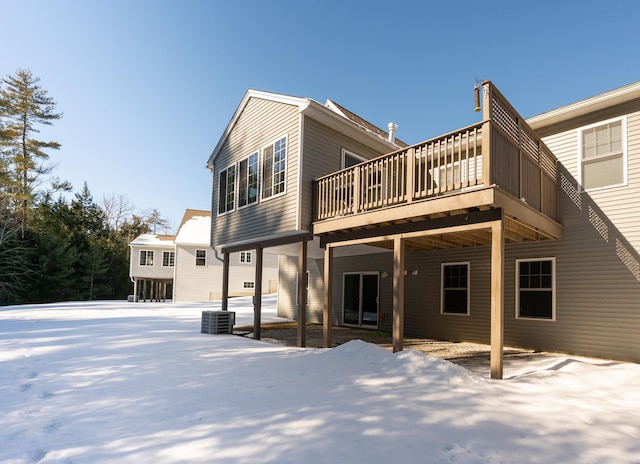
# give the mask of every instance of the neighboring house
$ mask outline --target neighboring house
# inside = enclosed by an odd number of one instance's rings
[[[171,235],[142,234],[130,242],[130,269],[129,274],[134,284],[134,301],[159,300],[164,300],[171,297],[175,262],[175,247],[174,242],[175,236]]]
[[[175,301],[205,301],[221,299],[222,275],[223,263],[217,252],[209,244],[211,237],[211,213],[207,211],[187,209],[185,213],[176,236],[170,236],[143,234],[131,242],[130,276],[134,282],[134,293],[137,301],[149,299],[158,300],[170,297]],[[230,258],[229,296],[253,295],[255,287],[255,271],[254,254],[251,250],[232,254]],[[273,293],[277,291],[278,268],[278,255],[265,253],[263,260],[262,285],[263,293]]]
[[[306,245],[280,257],[279,313],[299,320],[299,344],[304,345],[304,320],[323,321],[326,347],[331,345],[331,324],[374,328],[393,332],[395,350],[402,350],[404,334],[431,338],[491,343],[491,376],[501,378],[503,344],[640,362],[640,217],[637,212],[640,195],[640,82],[524,120],[489,80],[477,89],[483,111],[482,122],[409,147],[389,147],[387,155],[353,166],[337,165],[345,131],[317,130],[323,125],[311,117],[322,113],[317,104],[282,98],[278,106],[248,92],[208,162],[214,174],[213,204],[215,209],[212,234],[223,255],[243,249],[261,250],[293,237]],[[255,184],[262,192],[251,207],[233,203],[245,193],[246,180],[236,174],[246,172],[244,160],[255,154]],[[280,197],[273,195],[275,173],[271,146],[259,135],[267,133],[271,140],[289,140],[285,169],[277,184]],[[344,125],[367,126],[329,104],[325,108],[342,116]],[[289,114],[289,124],[276,124],[282,114]],[[372,140],[382,135],[369,129],[364,131]],[[264,227],[245,227],[258,219]],[[235,231],[243,231],[240,242],[234,240]],[[298,285],[304,273],[306,285]]]

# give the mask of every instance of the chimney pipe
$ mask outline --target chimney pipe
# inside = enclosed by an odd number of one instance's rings
[[[398,127],[399,126],[395,123],[391,122],[388,125],[388,140],[393,143],[395,143],[395,137]]]

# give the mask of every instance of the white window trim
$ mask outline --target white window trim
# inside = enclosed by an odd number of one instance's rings
[[[252,252],[250,251],[242,251],[244,252],[239,252],[238,259],[239,264],[251,264],[253,263],[253,259]],[[243,259],[244,256],[244,261]],[[248,261],[247,259],[248,256]]]
[[[577,130],[577,146],[578,150],[577,163],[578,170],[577,171],[578,186],[580,191],[595,191],[618,187],[627,186],[628,184],[628,149],[627,126],[627,115],[619,117],[613,118],[585,126],[581,127]],[[583,145],[582,147],[583,132],[586,130],[603,125],[613,123],[613,122],[621,121],[622,139],[623,163],[623,182],[618,184],[614,184],[586,189],[583,187],[582,170],[583,172],[582,165]]]
[[[349,156],[362,162],[368,161],[367,159],[348,150],[342,148],[341,153],[341,169],[345,169],[346,163],[346,156]]]
[[[218,172],[217,186],[218,196],[217,215],[222,216],[231,213],[237,209],[238,201],[238,168],[237,163],[232,163],[222,170]],[[232,167],[234,167],[234,204],[232,208],[221,213],[220,210],[220,203],[222,199],[220,193],[220,175],[224,172],[228,171]],[[226,201],[226,194],[225,196],[225,203]]]
[[[237,183],[236,196],[236,201],[235,205],[237,210],[241,210],[256,205],[260,202],[261,198],[262,179],[261,172],[261,163],[260,150],[256,150],[246,157],[242,159],[237,163],[236,170]],[[246,203],[248,204],[240,206],[240,164],[246,160],[248,167],[248,163],[249,158],[254,155],[257,155],[257,184],[258,194],[255,201],[251,203]]]
[[[285,134],[274,139],[273,141],[262,146],[260,150],[259,165],[260,173],[259,171],[260,201],[268,201],[281,196],[286,195],[287,191],[288,177],[288,167],[290,156],[289,144],[288,139],[288,134]],[[284,174],[284,190],[277,194],[273,194],[267,197],[264,197],[264,172],[263,168],[264,164],[264,149],[272,145],[274,148],[274,155],[275,153],[275,143],[284,138],[285,140],[286,150],[286,154]],[[272,188],[273,186],[273,180],[272,182]]]
[[[142,267],[154,267],[155,265],[155,254],[154,250],[141,249],[138,254],[139,258],[139,266]],[[152,264],[146,264],[146,262],[148,259],[149,253],[151,253],[153,257],[152,256],[151,262],[152,260]],[[142,263],[141,256],[143,251],[144,253],[145,251],[145,264]]]
[[[255,282],[253,281],[243,281],[243,289],[255,289]]]
[[[556,257],[546,257],[544,258],[530,258],[516,259],[515,264],[515,318],[520,320],[547,322],[556,322]],[[524,317],[519,315],[520,284],[519,265],[520,262],[532,262],[535,261],[551,261],[552,265],[552,318],[540,318]]]
[[[196,249],[194,255],[194,266],[197,267],[207,267],[208,263],[207,250],[205,249]],[[204,251],[204,264],[202,265],[198,265],[197,263],[199,258],[198,255],[198,251]]]
[[[440,289],[441,293],[440,304],[440,314],[448,316],[470,316],[470,300],[471,288],[470,273],[471,263],[467,261],[468,262],[453,262],[441,263],[441,276]],[[454,265],[467,265],[467,285],[466,289],[467,293],[467,313],[453,313],[444,311],[444,270],[445,266],[451,266]]]
[[[173,251],[163,251],[162,262],[162,267],[166,267],[164,268],[171,267],[175,267],[175,252]],[[173,253],[173,260],[170,259],[170,262],[173,261],[173,264],[165,265],[164,263],[164,259],[165,253],[167,253],[169,254]]]

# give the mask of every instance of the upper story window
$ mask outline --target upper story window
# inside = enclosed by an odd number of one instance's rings
[[[252,254],[249,250],[248,252],[240,252],[239,262],[242,263],[247,263],[247,264],[252,262]]]
[[[198,266],[205,266],[206,264],[206,250],[202,249],[198,249],[197,251],[196,249],[195,260],[195,265]]]
[[[442,264],[441,269],[442,290],[441,291],[441,312],[444,314],[460,314],[469,315],[469,263],[451,263],[449,264]]]
[[[545,258],[541,259],[516,260],[516,318],[523,318],[555,320],[555,258]]]
[[[175,252],[171,251],[164,251],[163,254],[163,267],[174,267],[175,263]]]
[[[286,186],[286,169],[287,147],[287,137],[286,136],[277,140],[263,149],[262,184],[262,198],[268,198],[285,192]]]
[[[246,206],[257,202],[258,198],[258,151],[243,160],[239,162],[238,171],[238,182],[239,186],[238,205],[240,207]]]
[[[148,250],[140,250],[140,266],[153,266],[154,255],[154,251]]]
[[[341,168],[343,169],[351,167],[363,162],[367,160],[353,153],[343,149],[342,151]]]
[[[236,169],[235,164],[220,172],[219,177],[218,213],[221,214],[231,211],[235,208],[235,173]]]
[[[580,172],[580,183],[585,190],[612,186],[623,185],[627,184],[627,151],[626,118],[622,117],[585,127],[578,131],[579,160]]]

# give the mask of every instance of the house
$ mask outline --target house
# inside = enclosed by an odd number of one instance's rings
[[[134,293],[136,301],[149,299],[154,300],[165,299],[169,294],[174,301],[202,301],[217,300],[221,299],[222,273],[223,262],[217,252],[210,246],[211,232],[211,211],[187,209],[183,217],[176,236],[144,234],[131,241],[130,276],[134,282]],[[231,276],[229,283],[229,296],[253,295],[255,286],[254,255],[252,251],[241,251],[230,256]],[[275,293],[277,289],[278,267],[278,256],[265,252],[263,260],[262,285],[263,293]]]
[[[279,265],[279,313],[298,319],[298,344],[305,346],[304,321],[323,321],[325,346],[331,346],[331,325],[367,327],[393,332],[395,352],[402,349],[404,334],[430,338],[491,343],[491,377],[502,378],[503,345],[565,352],[638,362],[640,358],[640,218],[636,213],[640,192],[640,82],[525,120],[489,80],[475,90],[482,117],[478,123],[411,146],[393,146],[393,134],[383,142],[384,135],[331,104],[322,105],[301,99],[248,92],[208,161],[214,176],[212,232],[223,256],[245,249],[286,248]],[[338,164],[341,152],[352,151],[345,136],[357,134],[387,154],[371,159],[376,150],[357,152],[364,161],[356,165]],[[258,192],[248,206],[246,191],[250,183]],[[257,221],[265,225],[259,228],[245,226]],[[254,178],[247,176],[251,164]]]

